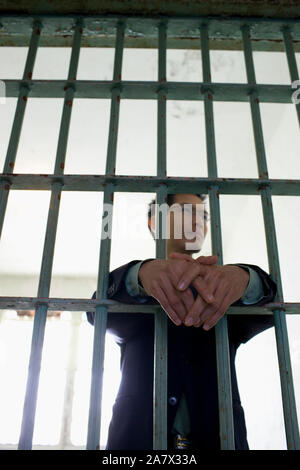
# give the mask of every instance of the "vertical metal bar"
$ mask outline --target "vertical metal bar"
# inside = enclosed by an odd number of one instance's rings
[[[284,311],[277,309],[274,313],[275,330],[281,383],[282,397],[286,435],[288,449],[300,449],[300,443],[297,416],[289,348],[286,320]],[[277,242],[270,187],[267,185],[260,189],[264,220],[270,274],[277,284],[277,300],[283,303],[283,294],[281,280]],[[258,97],[257,93],[254,90],[250,95],[250,101],[252,118],[256,149],[257,162],[260,178],[268,178],[268,174],[264,143]],[[241,28],[243,40],[246,66],[248,80],[251,80],[251,84],[255,84],[255,74],[253,62],[249,25],[245,25]]]
[[[219,414],[220,432],[220,441],[221,449],[228,450],[235,448],[232,403],[231,380],[227,323],[226,315],[215,325],[218,386]],[[204,98],[207,154],[208,177],[217,177],[217,166],[214,127],[213,104],[213,95],[209,87],[211,80],[209,49],[209,41],[207,24],[201,24],[201,50],[203,73],[203,81],[208,84],[204,90]],[[218,193],[218,188],[215,184],[208,188],[211,214],[212,252],[218,256],[218,264],[223,265],[222,249],[221,226],[220,211]]]
[[[30,89],[26,83],[21,83],[13,124],[10,137],[5,161],[3,169],[3,173],[13,173],[19,141],[28,97]],[[23,76],[23,80],[31,80],[40,37],[40,33],[42,25],[39,21],[34,21],[32,33],[25,66]],[[9,192],[9,182],[3,181],[0,185],[0,238],[1,236]]]
[[[87,442],[86,448],[89,450],[99,449],[99,445],[101,425],[101,409],[103,378],[103,369],[105,349],[105,338],[107,319],[107,309],[98,305],[95,312],[93,352],[89,415]],[[102,227],[99,264],[96,299],[107,299],[107,292],[109,276],[110,259],[111,239],[110,233],[104,237],[106,218],[104,220],[104,213],[107,208],[109,215],[109,224],[112,223],[114,184],[108,184],[104,191],[104,208],[102,218]],[[120,83],[117,83],[116,87],[112,89],[109,133],[106,166],[106,174],[115,174],[116,155],[119,118],[120,96]],[[121,81],[121,75],[124,41],[125,22],[121,21],[117,25],[115,54],[113,80],[117,82]]]
[[[154,358],[153,408],[153,449],[158,450],[162,450],[167,449],[167,314],[161,309],[155,313]],[[157,112],[157,176],[166,176],[166,93],[163,87],[158,91]],[[167,35],[167,26],[165,22],[161,21],[158,28],[158,78],[159,84],[163,85],[166,81],[166,57]],[[156,258],[166,259],[166,239],[162,238],[166,222],[163,218],[161,212],[159,212],[160,220],[158,220],[159,233],[159,237],[156,242]],[[157,202],[159,208],[161,204],[166,203],[167,188],[163,185],[158,188],[157,195]]]
[[[299,79],[299,74],[297,66],[295,54],[293,46],[293,42],[291,34],[290,29],[287,25],[282,30],[287,59],[291,80],[291,82],[298,81]],[[296,104],[295,103],[299,124],[300,126],[300,103]]]
[[[27,382],[19,447],[20,450],[30,449],[32,444],[39,380],[44,336],[47,313],[47,304],[42,304],[36,307],[34,320],[30,358],[29,365]],[[55,242],[62,185],[58,180],[52,186],[50,203],[48,215],[42,262],[37,296],[47,298],[49,295]],[[63,174],[68,132],[69,128],[74,89],[67,87],[64,103],[58,143],[55,168],[58,174]],[[81,20],[79,19],[76,24],[68,77],[68,80],[73,80],[76,75],[79,57],[82,30],[81,25]]]

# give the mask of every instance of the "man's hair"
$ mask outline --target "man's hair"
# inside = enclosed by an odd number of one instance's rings
[[[148,228],[152,236],[154,236],[153,235],[149,221],[149,220],[151,217],[151,206],[154,204],[156,204],[156,199],[152,199],[152,200],[148,205],[148,214],[147,218],[148,224]],[[166,202],[170,207],[174,202],[174,198],[176,194],[167,194]],[[196,194],[202,201],[205,205],[207,200],[208,195],[206,194]],[[204,210],[204,220],[207,221],[208,219],[208,212],[205,208]]]

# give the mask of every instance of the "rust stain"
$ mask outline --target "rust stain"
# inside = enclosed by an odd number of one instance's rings
[[[9,184],[7,184],[3,187],[7,190],[9,190]]]
[[[36,34],[39,35],[40,35],[40,31],[39,27],[36,31]]]
[[[61,194],[57,194],[59,195],[57,196],[59,201],[61,198]]]
[[[211,101],[213,98],[213,97],[211,93],[208,93],[208,97]]]
[[[64,163],[61,163],[60,166],[61,169],[64,169]]]
[[[256,99],[255,97],[254,102],[258,104],[259,103],[259,99],[257,97]]]
[[[31,81],[32,76],[32,72],[29,72],[28,75],[28,79],[30,79]]]
[[[26,103],[27,99],[27,96],[23,96],[23,99]]]
[[[66,105],[70,107],[72,106],[72,101],[68,100],[67,102],[66,100]]]
[[[120,95],[118,95],[117,98],[117,102],[120,103]]]
[[[9,165],[13,170],[14,167],[14,162],[10,162]]]

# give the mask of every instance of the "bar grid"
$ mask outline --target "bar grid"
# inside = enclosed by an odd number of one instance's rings
[[[1,297],[0,309],[28,309],[29,304],[36,312],[34,322],[26,392],[19,449],[31,449],[44,334],[48,309],[95,311],[94,340],[87,449],[99,449],[104,342],[108,311],[137,311],[134,307],[107,300],[107,293],[111,243],[110,238],[101,238],[96,299],[49,299],[49,293],[61,192],[65,190],[78,191],[103,191],[103,203],[113,203],[114,191],[131,191],[156,192],[158,204],[164,202],[168,193],[190,192],[206,192],[210,195],[212,247],[222,265],[222,245],[219,194],[261,194],[270,273],[278,287],[277,299],[273,303],[262,307],[243,309],[244,314],[274,314],[278,361],[279,365],[287,445],[288,449],[300,449],[298,424],[285,315],[289,313],[300,314],[300,303],[288,304],[283,299],[275,226],[272,205],[272,194],[300,195],[300,180],[269,180],[259,104],[263,102],[291,103],[292,88],[285,85],[256,85],[251,39],[259,30],[261,22],[256,19],[232,20],[232,38],[242,38],[248,84],[211,83],[209,45],[215,20],[209,18],[193,20],[193,28],[186,28],[184,34],[197,32],[202,55],[203,83],[168,83],[166,79],[166,60],[168,31],[175,33],[172,18],[154,19],[148,34],[153,36],[153,27],[158,37],[158,82],[121,81],[125,32],[132,24],[133,18],[111,18],[115,39],[115,57],[112,81],[76,81],[76,75],[84,30],[89,21],[86,17],[75,18],[72,50],[67,81],[59,80],[31,80],[35,59],[44,28],[49,35],[49,25],[54,18],[32,19],[30,44],[22,80],[4,80],[8,97],[18,97],[17,105],[0,185],[0,235],[3,226],[9,191],[15,189],[52,189],[37,298]],[[166,177],[166,113],[167,99],[204,100],[208,174],[207,178]],[[73,98],[111,98],[110,122],[105,175],[63,175]],[[117,176],[115,172],[120,102],[121,98],[132,99],[157,99],[157,177]],[[213,101],[246,101],[250,103],[259,177],[251,180],[218,178],[214,125]],[[64,102],[54,171],[54,175],[15,175],[13,171],[27,100],[35,97],[64,97]],[[138,306],[138,310],[155,314],[154,380],[154,416],[153,449],[167,449],[167,318],[161,308]],[[216,337],[221,449],[234,449],[234,436],[227,323],[226,314],[216,327]],[[299,80],[292,35],[300,35],[299,22],[275,21],[268,24],[274,24],[286,53],[291,81]],[[166,243],[160,236],[156,245],[156,258],[166,258]],[[294,105],[300,125],[300,103]],[[227,314],[240,313],[239,308],[230,308]],[[148,20],[139,18],[140,25]],[[162,231],[164,221],[158,224]]]

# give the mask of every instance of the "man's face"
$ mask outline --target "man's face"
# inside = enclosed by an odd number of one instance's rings
[[[170,222],[170,237],[167,241],[168,247],[168,251],[186,252],[191,253],[200,251],[202,247],[207,231],[207,224],[204,219],[204,205],[201,199],[197,195],[191,194],[180,194],[182,193],[173,195],[173,201],[171,207],[169,220]],[[178,206],[173,212],[172,208],[174,204]],[[179,233],[181,234],[181,238],[177,238]]]

